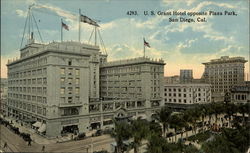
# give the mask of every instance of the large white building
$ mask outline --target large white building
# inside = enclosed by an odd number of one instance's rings
[[[247,61],[242,57],[236,57],[222,56],[222,57],[218,59],[214,59],[209,62],[203,63],[205,66],[205,70],[203,74],[202,78],[204,82],[212,85],[212,89],[213,101],[223,101],[226,93],[230,92],[230,89],[235,85],[242,84],[244,81],[244,70],[245,66],[244,65]]]
[[[164,87],[164,99],[165,105],[171,107],[176,108],[180,108],[184,109],[192,106],[198,104],[205,104],[211,102],[211,85],[207,84],[199,84],[190,83],[186,84],[165,84]]]
[[[77,42],[54,42],[47,44],[39,44],[32,42],[22,48],[20,58],[13,61],[9,61],[7,65],[8,69],[8,84],[9,82],[8,92],[7,115],[29,125],[36,126],[38,131],[49,137],[54,137],[59,135],[64,132],[72,132],[77,131],[82,132],[86,132],[94,128],[104,128],[112,123],[113,117],[120,117],[145,116],[149,119],[153,112],[162,106],[163,88],[163,71],[164,63],[162,60],[156,61],[144,57],[135,59],[107,63],[107,55],[101,54],[98,46],[93,46]]]

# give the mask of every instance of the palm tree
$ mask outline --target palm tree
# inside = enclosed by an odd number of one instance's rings
[[[162,134],[162,130],[161,125],[157,122],[152,121],[152,122],[149,123],[149,127],[150,133],[154,133],[156,135],[161,136]]]
[[[172,116],[171,114],[170,123],[170,127],[174,129],[175,133],[175,142],[177,142],[177,136],[176,138],[177,134],[177,131],[182,130],[182,127],[183,129],[186,125],[186,123],[183,118],[183,114],[173,114]],[[181,134],[181,139],[182,137],[182,132]]]
[[[240,104],[238,107],[238,112],[242,114],[243,118],[243,122],[244,126],[246,122],[245,119],[245,114],[248,113],[249,109],[248,105],[249,106],[248,104]]]
[[[131,129],[129,124],[125,121],[115,121],[114,119],[114,123],[115,127],[113,131],[111,132],[111,136],[114,137],[117,144],[115,151],[117,153],[123,153],[124,151],[124,146],[123,142],[124,140],[128,140],[131,134]]]
[[[229,124],[230,126],[232,115],[233,117],[234,113],[236,113],[238,109],[236,105],[232,103],[229,103],[225,105],[225,111],[227,114],[229,118]]]
[[[169,123],[170,117],[172,112],[169,108],[165,107],[164,107],[158,112],[156,112],[156,114],[155,119],[161,123],[163,127],[163,134],[165,137],[165,133]]]
[[[134,153],[138,153],[139,151],[139,147],[141,143],[141,141],[147,137],[149,133],[149,127],[147,121],[139,119],[135,120],[132,120],[131,125],[131,134],[134,140],[133,146],[134,150]]]
[[[204,122],[206,121],[204,121],[207,114],[207,110],[205,105],[201,105],[199,108],[200,110],[200,114],[202,118],[202,131],[204,134]]]
[[[162,137],[154,133],[152,134],[151,134],[147,144],[147,153],[168,153],[165,150],[163,151],[164,146],[167,144],[167,141]]]

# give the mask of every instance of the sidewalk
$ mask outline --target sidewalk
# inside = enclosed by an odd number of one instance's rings
[[[12,121],[13,124],[11,124],[15,127],[18,127],[20,132],[24,132],[30,134],[32,140],[38,144],[52,144],[60,142],[70,141],[71,139],[71,135],[61,136],[57,138],[55,138],[49,139],[42,136],[37,133],[35,129],[31,129],[30,127],[26,127],[25,125],[21,126],[21,123],[16,122],[15,119],[7,118],[5,117],[4,119],[10,122]]]

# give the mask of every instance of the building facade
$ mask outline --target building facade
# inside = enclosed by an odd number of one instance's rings
[[[230,90],[234,85],[241,84],[244,82],[244,70],[245,66],[244,65],[247,61],[242,57],[233,57],[223,56],[219,59],[214,59],[209,62],[203,63],[205,66],[205,70],[203,74],[202,78],[204,82],[212,85],[212,91],[213,101],[223,101],[224,99],[224,95],[228,92],[230,92]]]
[[[245,82],[245,83],[240,85],[236,85],[232,87],[230,92],[231,98],[231,102],[236,103],[245,103],[250,102],[250,86],[249,82]]]
[[[180,83],[192,83],[193,79],[193,70],[191,69],[181,69],[180,72]]]
[[[8,82],[7,78],[1,78],[0,91],[0,115],[1,115],[5,116],[6,114],[6,105],[7,101],[8,89]]]
[[[163,88],[163,71],[164,63],[162,60],[156,61],[146,58],[141,58],[115,62],[107,62],[107,55],[101,54],[98,46],[93,46],[77,42],[54,42],[47,44],[39,44],[32,42],[21,49],[20,59],[8,62],[8,91],[7,116],[18,120],[30,126],[34,126],[41,133],[49,137],[54,137],[66,132],[86,132],[92,129],[99,128],[104,128],[111,126],[113,118],[118,117],[146,116],[148,118],[158,109],[162,106]]]
[[[182,109],[188,108],[198,104],[203,104],[210,103],[211,101],[211,85],[207,84],[195,84],[189,83],[187,84],[165,84],[164,87],[164,99],[165,105],[173,108]]]

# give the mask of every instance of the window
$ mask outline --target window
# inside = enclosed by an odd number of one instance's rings
[[[68,94],[72,94],[73,89],[71,88],[73,87],[68,87]]]
[[[79,76],[80,72],[79,74],[79,69],[76,69],[75,72],[76,72],[76,76]]]
[[[70,66],[72,65],[72,61],[70,59],[68,62],[69,67]]]
[[[80,97],[78,96],[75,97],[77,103],[78,102],[80,101]]]
[[[68,71],[68,75],[72,75],[72,73],[73,69],[71,68],[69,68]]]
[[[60,75],[65,75],[65,68],[61,68],[60,73],[62,74]]]
[[[63,87],[61,87],[61,92],[60,90],[61,94],[65,94],[65,88]]]
[[[72,97],[68,97],[68,103],[72,103]]]
[[[61,78],[60,80],[62,85],[63,84],[65,83],[65,78]]]
[[[72,80],[74,79],[70,78],[68,80],[68,84],[71,85],[72,84]]]
[[[77,78],[76,81],[76,85],[80,84],[79,83],[79,78]]]
[[[75,93],[78,94],[79,94],[79,87],[76,87],[75,89]]]

